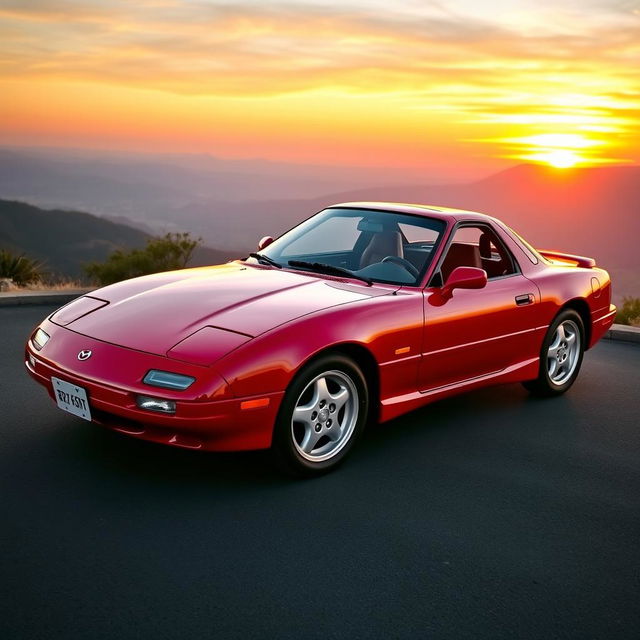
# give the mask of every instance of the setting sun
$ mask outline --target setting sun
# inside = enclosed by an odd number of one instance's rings
[[[557,168],[569,168],[575,166],[580,160],[578,156],[571,150],[560,149],[548,152],[546,155],[546,162],[550,165]]]
[[[611,145],[607,140],[589,133],[544,133],[530,136],[494,139],[490,141],[503,145],[509,152],[505,157],[552,166],[556,168],[568,168],[576,166],[585,167],[619,163],[624,160],[608,157],[607,150]]]

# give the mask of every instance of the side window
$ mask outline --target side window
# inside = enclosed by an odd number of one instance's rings
[[[399,223],[398,226],[407,242],[410,244],[421,244],[427,246],[433,246],[439,236],[440,232],[426,227],[404,223]]]
[[[403,241],[403,255],[404,259],[410,262],[419,272],[422,271],[432,252],[435,244],[440,236],[440,231],[421,226],[408,223],[398,223],[398,227],[402,235]]]
[[[510,253],[491,227],[483,225],[476,226],[465,226],[456,230],[446,255],[441,265],[442,283],[446,280],[455,268],[461,266],[468,266],[482,268],[487,272],[488,279],[497,278],[517,273],[517,267]]]
[[[518,272],[517,264],[511,254],[492,227],[483,227],[479,240],[479,250],[481,263],[481,267],[486,271],[489,279],[511,275]]]

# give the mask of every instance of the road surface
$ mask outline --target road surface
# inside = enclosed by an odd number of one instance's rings
[[[103,429],[60,412],[23,370],[22,344],[30,330],[51,307],[0,309],[0,396],[1,400],[0,481],[0,637],[6,640],[40,638],[134,639],[192,638],[631,638],[640,635],[640,347],[605,341],[586,354],[580,379],[567,395],[553,400],[532,399],[519,385],[497,387],[442,401],[368,432],[345,466],[320,480],[294,481],[277,474],[264,453],[206,454],[145,443]]]

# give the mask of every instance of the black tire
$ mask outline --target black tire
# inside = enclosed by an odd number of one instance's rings
[[[274,431],[272,450],[276,463],[284,471],[295,476],[316,476],[329,472],[339,465],[348,454],[361,434],[366,424],[369,410],[369,392],[366,380],[361,370],[353,360],[340,354],[329,354],[311,362],[300,370],[287,389],[278,414]]]
[[[543,341],[540,353],[539,375],[535,380],[523,382],[523,386],[534,395],[547,397],[559,395],[566,392],[574,383],[579,373],[585,349],[585,333],[584,324],[579,314],[571,309],[565,309],[558,314],[550,326]],[[575,333],[575,344],[568,336]]]

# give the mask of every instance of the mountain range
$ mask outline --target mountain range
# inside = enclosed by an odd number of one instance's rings
[[[608,167],[589,169],[559,170],[531,165],[520,165],[478,181],[466,184],[385,186],[339,192],[312,199],[271,200],[258,203],[238,202],[224,204],[213,201],[191,203],[177,212],[175,216],[186,228],[193,229],[211,242],[223,236],[238,247],[250,228],[254,239],[266,235],[278,235],[309,215],[330,204],[355,201],[384,201],[432,204],[485,212],[499,218],[515,229],[534,246],[593,257],[612,274],[616,301],[625,295],[640,296],[640,167]]]
[[[410,172],[284,164],[255,160],[224,160],[210,156],[168,155],[131,155],[35,149],[0,149],[0,196],[54,208],[49,217],[61,219],[61,209],[83,209],[138,233],[142,236],[127,235],[127,242],[143,242],[147,235],[173,231],[188,231],[203,238],[207,246],[222,248],[218,255],[237,256],[252,250],[262,235],[277,235],[326,206],[337,202],[374,200],[424,203],[483,211],[501,218],[537,247],[550,248],[593,257],[612,274],[616,299],[624,295],[640,296],[640,253],[637,246],[640,235],[640,165],[560,169],[535,165],[519,165],[477,180],[438,183],[436,177]],[[105,230],[78,244],[85,247],[85,256],[96,250],[95,260],[120,241]],[[15,226],[10,235],[0,239],[6,243],[19,232]]]

